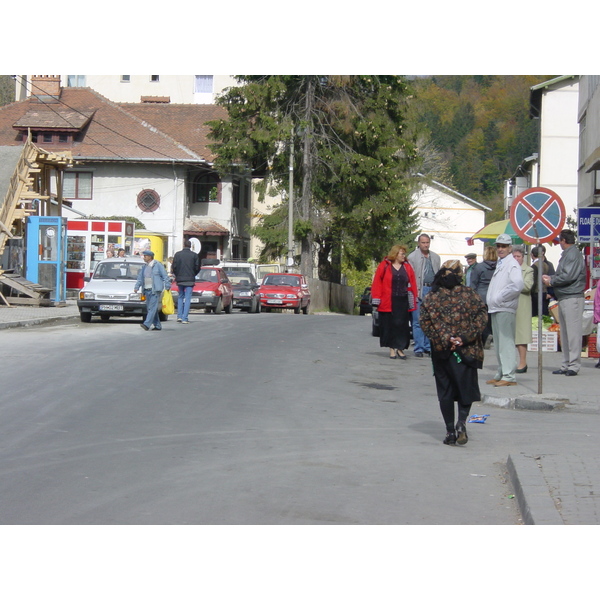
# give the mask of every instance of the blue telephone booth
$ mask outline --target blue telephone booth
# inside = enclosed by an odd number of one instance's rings
[[[55,216],[32,216],[27,218],[27,243],[26,266],[26,279],[50,289],[50,299],[56,302],[62,302],[66,300],[66,277],[65,273],[67,218]]]

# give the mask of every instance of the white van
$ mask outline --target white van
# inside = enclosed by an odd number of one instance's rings
[[[260,285],[265,275],[269,273],[277,273],[282,272],[282,267],[278,264],[258,264],[246,261],[230,260],[225,261],[220,261],[218,266],[226,270],[246,271],[252,273],[258,284]]]

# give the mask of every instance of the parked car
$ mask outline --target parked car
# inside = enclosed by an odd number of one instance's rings
[[[138,256],[133,257],[113,258],[100,261],[96,266],[91,278],[86,278],[86,283],[79,293],[77,304],[82,322],[90,323],[93,316],[100,316],[101,320],[108,321],[111,316],[132,317],[138,317],[145,319],[147,312],[145,297],[141,291],[135,293],[134,289],[138,274],[145,264],[142,258]],[[160,321],[166,321],[168,316],[159,311],[159,317]]]
[[[259,286],[251,272],[245,271],[238,271],[226,269],[224,270],[231,283],[233,288],[233,308],[237,308],[250,313],[257,313],[261,312],[261,305],[259,291]]]
[[[224,311],[230,313],[233,306],[233,292],[232,285],[223,269],[215,266],[204,266],[196,276],[196,280],[193,290],[190,305],[190,309],[204,309],[208,312],[213,312],[219,314]],[[174,281],[171,288],[174,299],[177,303],[179,289],[177,285]]]
[[[310,291],[305,276],[300,274],[286,273],[270,273],[265,275],[259,290],[262,308],[268,312],[273,308],[288,309],[293,309],[295,314],[299,314],[301,310],[304,314],[308,313],[311,297]]]
[[[371,286],[367,286],[361,296],[359,306],[359,310],[360,316],[364,316],[364,315],[372,313],[371,298]]]

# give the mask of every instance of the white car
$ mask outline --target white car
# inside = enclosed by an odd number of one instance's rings
[[[111,316],[130,317],[138,317],[145,319],[147,312],[145,297],[141,290],[136,293],[134,289],[138,274],[145,264],[142,258],[138,256],[106,259],[98,263],[92,276],[80,291],[77,302],[81,321],[87,323],[91,322],[93,316],[99,316],[102,321],[107,321]],[[159,311],[159,321],[166,321],[168,316]]]

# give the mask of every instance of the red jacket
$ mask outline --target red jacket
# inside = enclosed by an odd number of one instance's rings
[[[372,284],[371,295],[373,299],[380,299],[380,303],[378,307],[379,312],[392,312],[392,301],[391,297],[392,289],[392,264],[390,260],[386,258],[379,265],[374,275]],[[405,260],[403,264],[408,276],[409,311],[414,311],[417,307],[417,287],[415,274],[411,265]]]

